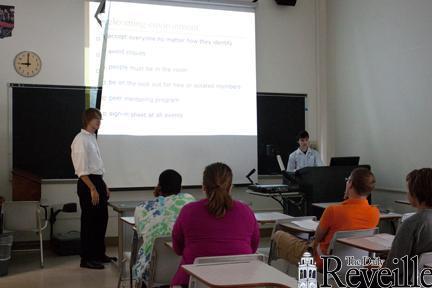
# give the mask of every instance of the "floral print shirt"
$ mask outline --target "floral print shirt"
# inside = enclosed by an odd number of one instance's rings
[[[152,200],[146,201],[137,206],[135,210],[135,224],[138,235],[143,238],[143,243],[138,252],[137,261],[133,268],[134,276],[145,280],[149,280],[149,267],[154,240],[158,237],[171,235],[173,226],[183,206],[196,200],[192,195],[185,193],[180,193],[176,195],[171,195],[166,197],[160,196]]]

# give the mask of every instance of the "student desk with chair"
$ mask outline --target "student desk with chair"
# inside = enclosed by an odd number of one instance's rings
[[[395,222],[396,221],[398,221],[402,216],[401,214],[393,212],[384,212],[380,211],[380,221],[390,221],[390,224],[391,222],[393,232],[396,233],[396,229],[397,229]],[[325,202],[321,203],[312,203],[312,206],[323,209],[325,209],[330,206],[332,205],[336,205],[341,203],[343,202]]]
[[[284,220],[293,218],[292,216],[288,215],[278,212],[255,212],[255,217],[258,223],[261,224],[271,224],[276,222],[280,220]]]
[[[407,200],[395,200],[395,203],[407,205],[411,205],[411,203]]]
[[[260,261],[255,260],[253,261],[243,261],[227,263],[215,263],[199,264],[183,265],[182,268],[190,275],[194,277],[209,287],[292,287],[290,288],[297,287],[297,280],[269,265]]]
[[[343,244],[350,246],[367,251],[368,251],[371,257],[375,257],[375,253],[388,253],[390,250],[395,236],[390,234],[384,233],[380,233],[372,236],[358,237],[340,238],[336,240]]]

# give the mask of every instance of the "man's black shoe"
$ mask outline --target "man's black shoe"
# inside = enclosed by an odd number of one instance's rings
[[[80,267],[82,268],[95,269],[100,270],[106,268],[101,263],[93,261],[84,261],[86,262],[81,262]]]

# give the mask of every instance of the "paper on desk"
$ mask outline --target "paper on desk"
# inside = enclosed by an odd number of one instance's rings
[[[318,226],[319,222],[311,220],[312,219],[308,219],[304,220],[292,221],[292,223],[297,225],[303,228],[312,230],[316,230],[316,229]]]

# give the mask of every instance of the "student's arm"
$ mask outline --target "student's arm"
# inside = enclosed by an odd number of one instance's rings
[[[183,207],[174,225],[172,233],[173,249],[178,256],[179,254],[179,256],[183,255],[184,247],[184,235],[182,227],[182,222],[184,217],[184,213],[181,213],[184,211],[184,207]]]
[[[289,159],[287,165],[286,171],[291,172],[295,172],[296,167],[295,162],[294,155],[292,154],[290,154]]]
[[[333,212],[332,207],[327,207],[324,211],[323,215],[321,217],[320,222],[315,233],[315,239],[313,243],[313,248],[315,252],[317,248],[319,244],[319,243],[323,241],[327,234],[330,229],[330,227],[332,220],[332,216]],[[322,251],[323,253],[327,253],[327,251]]]

